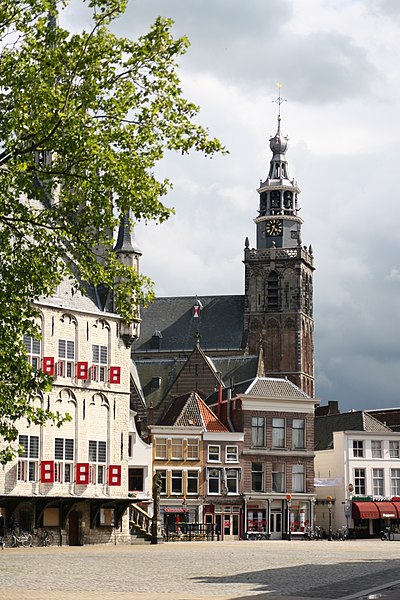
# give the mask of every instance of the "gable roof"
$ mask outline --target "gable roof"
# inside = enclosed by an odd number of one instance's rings
[[[196,427],[200,427],[205,431],[215,431],[226,432],[228,430],[213,412],[207,406],[196,392],[191,392],[178,398],[175,398],[167,412],[159,424],[162,426],[177,426],[186,427],[191,426]]]
[[[297,399],[302,400],[312,398],[286,378],[266,377],[255,377],[239,383],[229,388],[224,388],[222,392],[222,399],[225,400],[230,397],[243,396],[248,396],[261,398],[278,399]],[[206,399],[207,405],[211,406],[217,403],[218,399],[218,392],[215,392]],[[317,398],[314,403],[318,403]]]
[[[315,418],[315,426],[314,430],[315,442],[315,450],[324,450],[333,448],[333,432],[338,431],[354,431],[387,432],[392,430],[373,417],[366,411],[354,411],[350,412],[324,416],[319,416]]]
[[[163,297],[157,298],[146,308],[142,309],[141,314],[142,320],[140,337],[133,347],[134,352],[152,352],[159,351],[172,352],[193,349],[196,333],[200,334],[201,345],[204,350],[237,350],[243,347],[243,330],[244,296],[240,295],[223,295],[225,296],[179,297]],[[201,308],[198,312],[199,317],[195,317],[193,309],[196,301]]]

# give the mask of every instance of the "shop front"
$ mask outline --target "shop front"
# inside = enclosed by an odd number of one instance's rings
[[[240,497],[231,499],[227,497],[224,499],[213,499],[213,502],[209,496],[206,500],[207,503],[203,506],[203,523],[213,527],[219,540],[238,540],[242,535],[242,500]]]
[[[374,536],[378,536],[381,531],[388,527],[395,533],[400,533],[400,503],[397,499],[385,500],[378,500],[371,497],[355,497],[352,501],[352,515],[354,523],[353,529],[355,537],[364,538]]]

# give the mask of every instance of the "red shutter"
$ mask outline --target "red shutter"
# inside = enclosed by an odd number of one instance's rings
[[[42,461],[41,464],[41,482],[50,484],[54,483],[54,461]]]
[[[77,463],[76,466],[76,483],[79,484],[84,485],[88,485],[89,483],[89,463]]]
[[[42,371],[46,374],[52,376],[56,375],[55,374],[55,364],[54,357],[43,357],[42,362]]]
[[[109,486],[121,486],[121,465],[110,465],[109,468]]]
[[[77,362],[76,365],[76,373],[77,379],[86,380],[90,377],[88,377],[89,371],[88,362]]]
[[[121,379],[121,367],[117,366],[110,366],[109,375],[109,383],[112,384],[119,384]]]

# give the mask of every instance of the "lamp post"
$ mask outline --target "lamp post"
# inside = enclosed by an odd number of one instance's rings
[[[290,512],[292,501],[292,497],[289,493],[286,497],[287,505],[287,528],[288,538],[287,536],[288,541],[291,541],[292,537],[291,536],[290,517]]]
[[[328,530],[329,528],[328,537],[328,541],[332,541],[333,540],[332,531],[332,508],[333,506],[332,501],[332,497],[331,496],[327,496],[329,519]]]

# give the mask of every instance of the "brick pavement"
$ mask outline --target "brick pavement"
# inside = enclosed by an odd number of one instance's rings
[[[164,544],[156,546],[90,546],[79,548],[50,548],[6,549],[0,553],[0,600],[41,600],[46,597],[52,600],[127,600],[223,600],[241,600],[252,597],[258,600],[316,600],[343,599],[347,596],[398,580],[400,570],[400,544],[395,542],[367,541],[358,540],[342,542],[313,541],[225,542],[206,543],[202,542]],[[400,595],[389,600],[399,600]]]

